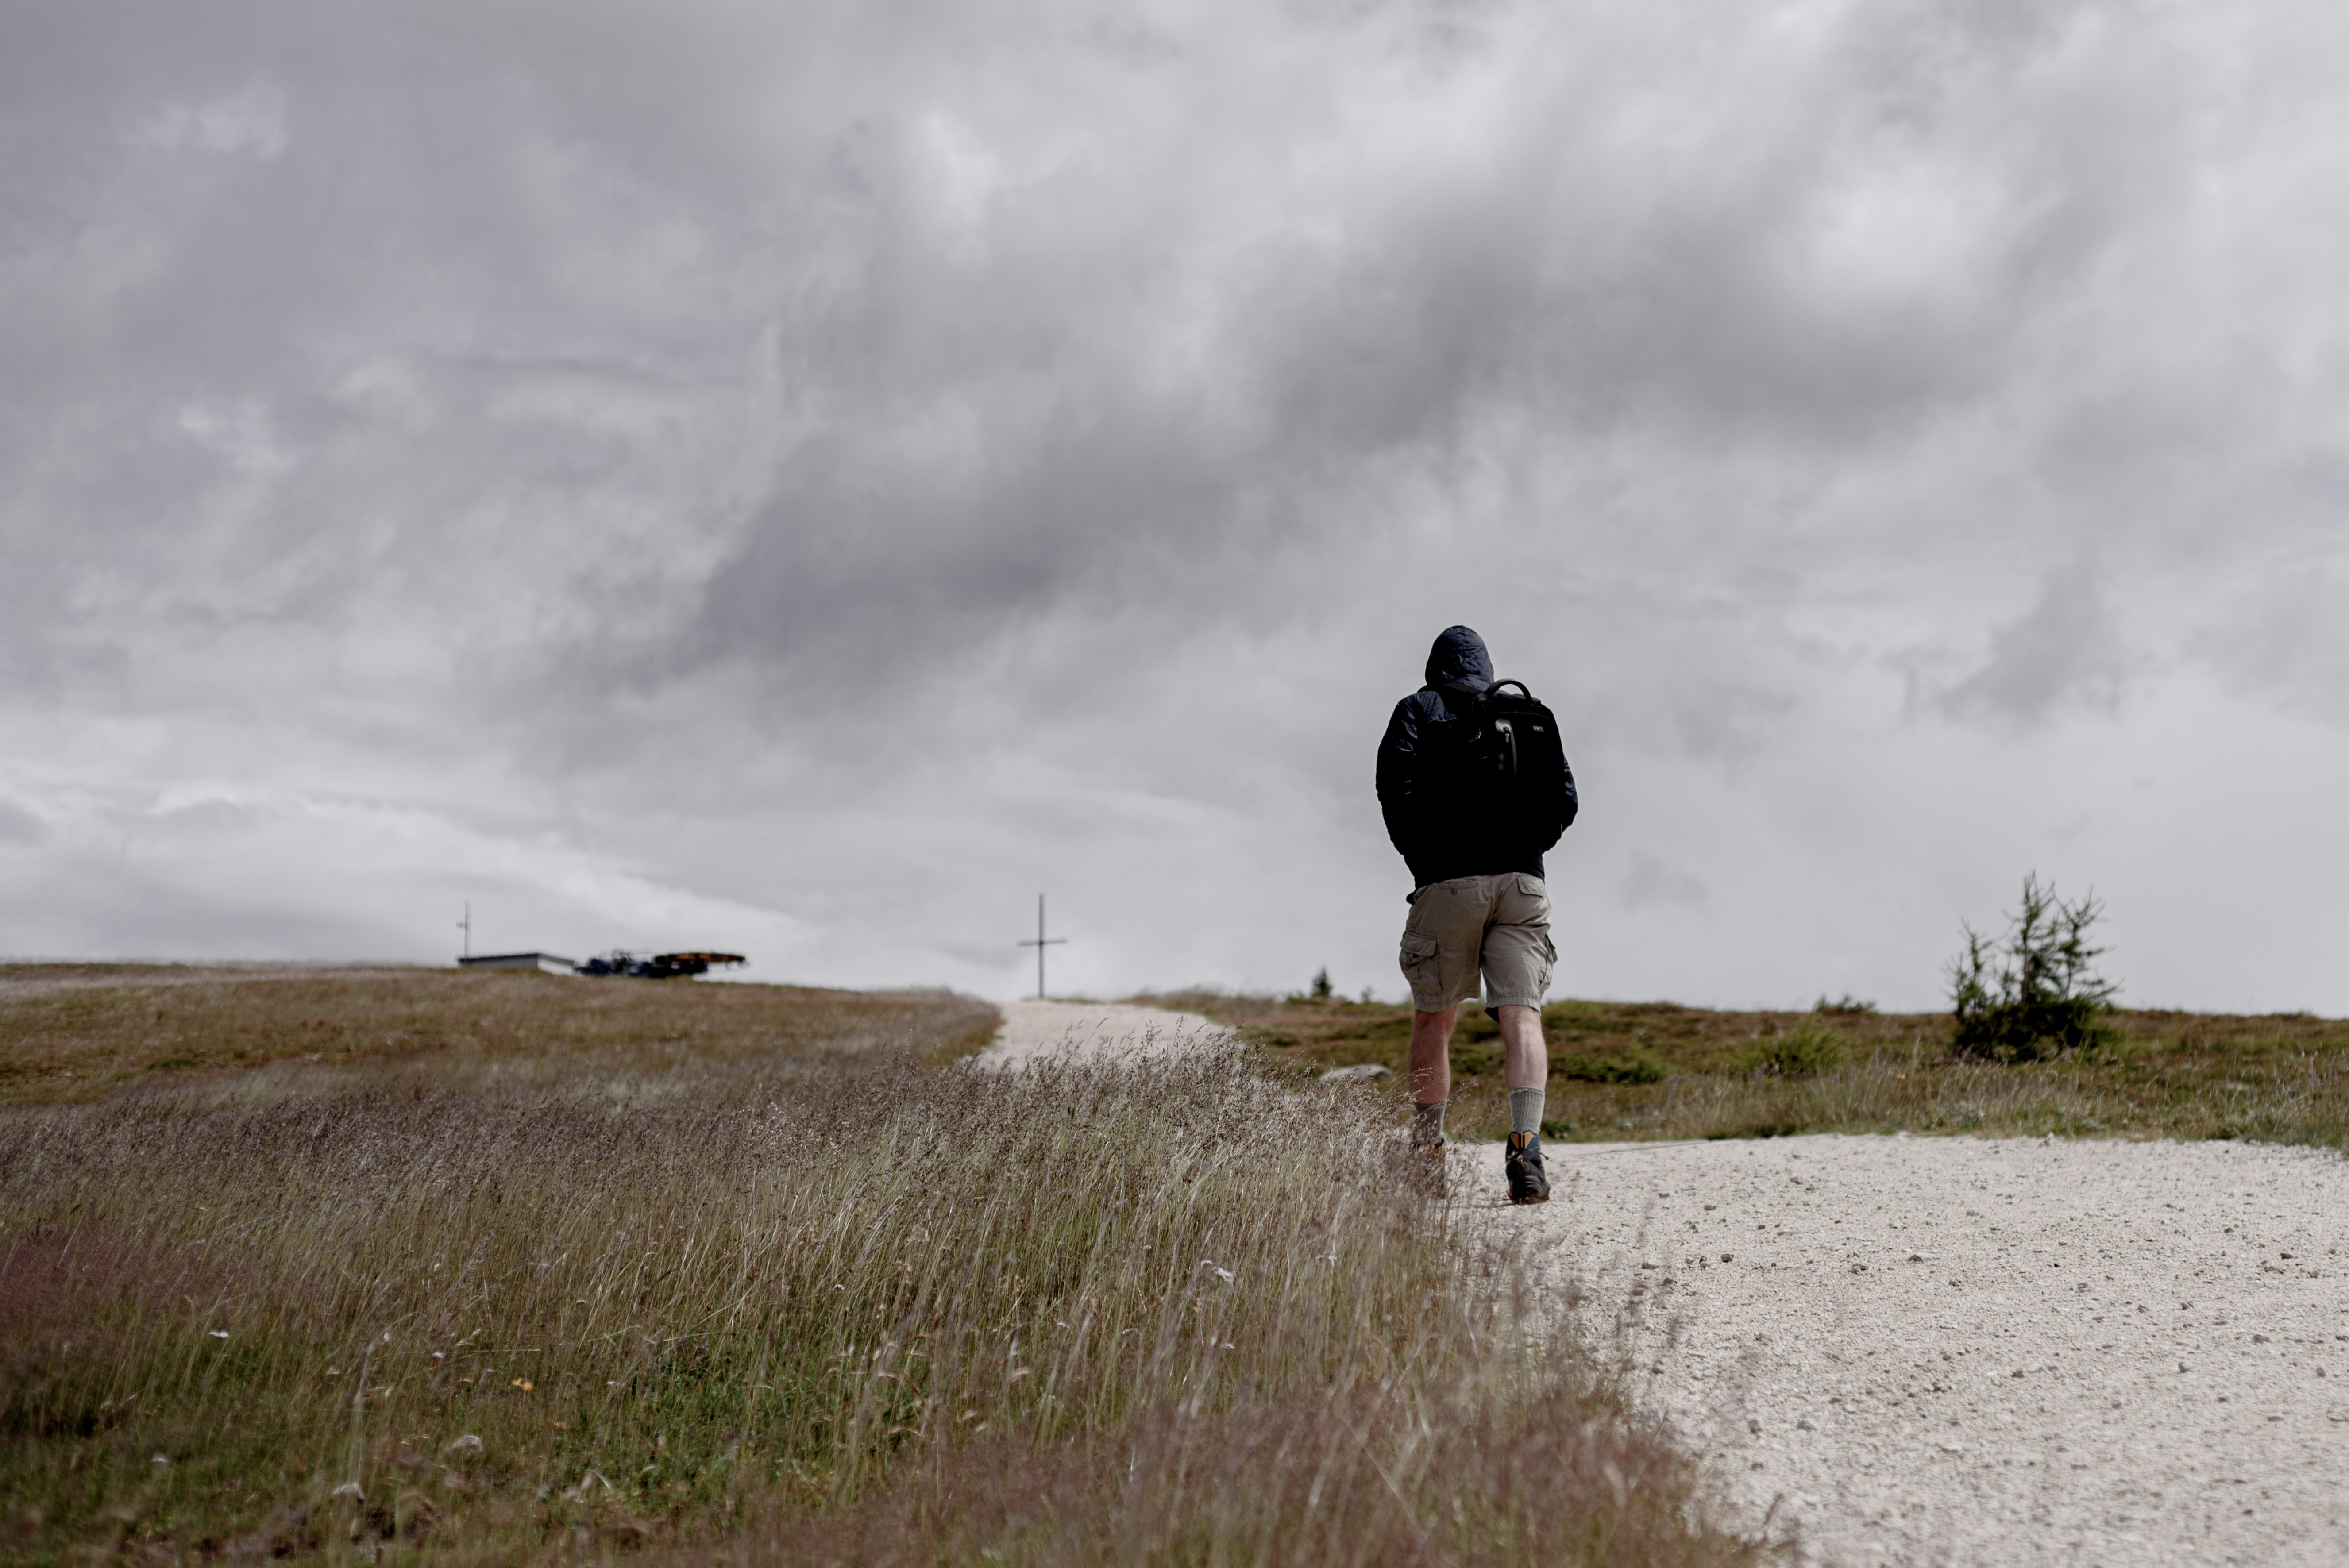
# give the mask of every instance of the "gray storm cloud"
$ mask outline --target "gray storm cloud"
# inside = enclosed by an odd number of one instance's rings
[[[2118,700],[2127,661],[2117,647],[2095,570],[2077,563],[2050,574],[2034,605],[2025,614],[1995,632],[1985,665],[1938,698],[1946,710],[1963,717],[2029,725],[2043,721],[2067,701],[2109,707]]]
[[[983,936],[1049,880],[1092,926],[1092,984],[1284,983],[1326,961],[1388,988],[1396,869],[1368,800],[1367,750],[1433,629],[1465,618],[1571,717],[1595,806],[1560,873],[1601,886],[1565,986],[1729,998],[1871,986],[1928,997],[1946,935],[2033,865],[2144,863],[2123,795],[2177,727],[2221,710],[2261,747],[2335,744],[2340,596],[2340,235],[2322,214],[2349,141],[2331,86],[2345,25],[2317,6],[2026,5],[1151,7],[582,5],[17,7],[0,26],[0,854],[71,900],[0,909],[4,944],[30,951],[377,950],[429,957],[469,878],[548,943],[759,934],[791,974],[996,985]],[[2144,892],[2142,944],[2195,951],[2191,888]],[[2296,985],[2212,955],[2190,980],[2220,999]],[[196,786],[243,819],[132,831]],[[1307,920],[1235,887],[1330,889]]]

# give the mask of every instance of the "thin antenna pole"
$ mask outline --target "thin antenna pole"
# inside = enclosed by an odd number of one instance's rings
[[[470,900],[464,903],[464,917],[457,923],[463,934],[462,956],[470,958],[470,943],[471,924]]]
[[[1050,938],[1046,937],[1045,895],[1040,892],[1038,935],[1033,941],[1021,941],[1014,945],[1036,947],[1038,958],[1038,1000],[1046,999],[1045,974],[1045,950],[1049,945],[1064,944],[1068,939]]]

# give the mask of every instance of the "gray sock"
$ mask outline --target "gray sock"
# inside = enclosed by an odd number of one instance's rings
[[[1540,1087],[1510,1089],[1508,1094],[1512,1133],[1534,1135],[1540,1131],[1544,1106],[1545,1089]]]
[[[1443,1121],[1446,1106],[1444,1101],[1430,1104],[1414,1102],[1411,1138],[1414,1148],[1433,1148],[1444,1143]]]

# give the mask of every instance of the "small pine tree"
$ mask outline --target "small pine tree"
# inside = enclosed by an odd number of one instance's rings
[[[1955,1026],[1951,1049],[1958,1055],[2003,1062],[2034,1061],[2109,1044],[2116,1034],[2105,1020],[2117,986],[2094,974],[2091,963],[2108,950],[2089,945],[2088,932],[2104,912],[2092,894],[2067,903],[2031,874],[2024,881],[2022,904],[2002,941],[1992,942],[1965,924],[1966,950],[1948,966]]]
[[[1312,982],[1310,995],[1316,1001],[1326,1001],[1331,998],[1333,988],[1330,975],[1325,965],[1317,974]]]

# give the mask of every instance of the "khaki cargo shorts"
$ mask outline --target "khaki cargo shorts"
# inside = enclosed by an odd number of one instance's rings
[[[1401,965],[1418,1011],[1439,1012],[1478,995],[1480,969],[1487,1010],[1506,1006],[1540,1006],[1551,978],[1557,953],[1548,934],[1549,903],[1544,880],[1524,873],[1454,878],[1419,890],[1401,940]]]

